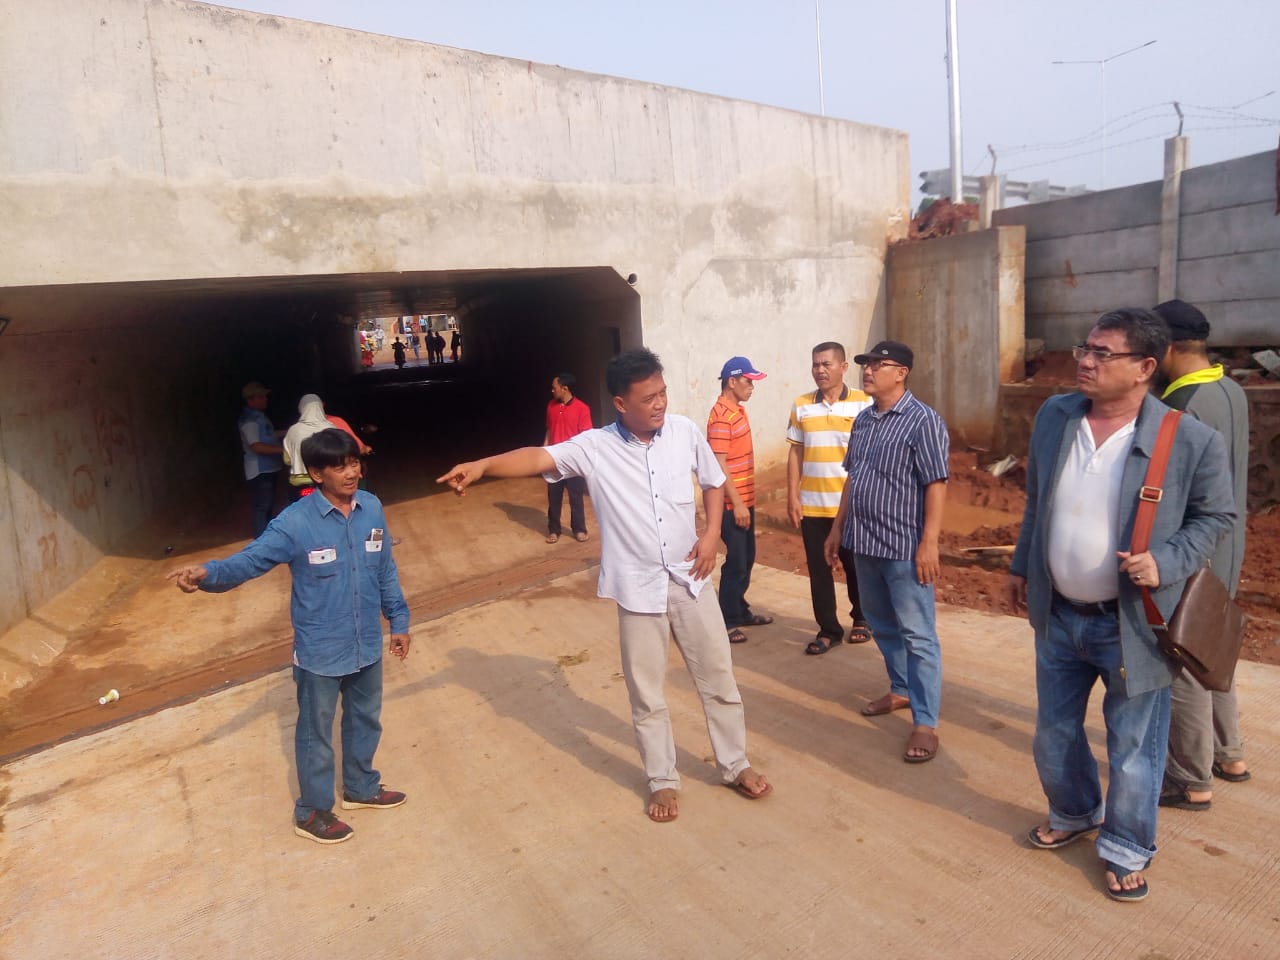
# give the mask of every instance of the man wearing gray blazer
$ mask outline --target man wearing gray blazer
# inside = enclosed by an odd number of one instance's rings
[[[1035,634],[1038,709],[1033,755],[1049,807],[1048,822],[1032,828],[1027,840],[1039,849],[1056,849],[1097,831],[1097,853],[1104,863],[1106,892],[1115,900],[1142,900],[1150,891],[1143,873],[1156,851],[1155,833],[1170,714],[1170,684],[1178,669],[1160,653],[1142,607],[1141,588],[1148,588],[1165,619],[1173,614],[1187,578],[1203,564],[1236,515],[1224,442],[1218,432],[1186,416],[1179,423],[1147,552],[1129,552],[1137,504],[1161,419],[1169,409],[1148,392],[1170,340],[1165,322],[1148,310],[1125,308],[1104,314],[1075,351],[1078,393],[1049,398],[1037,414],[1027,464],[1027,505],[1009,576],[1008,597],[1014,609],[1026,609]],[[1103,714],[1107,732],[1109,783],[1104,804],[1095,760],[1084,727],[1090,691],[1099,678],[1104,684]]]

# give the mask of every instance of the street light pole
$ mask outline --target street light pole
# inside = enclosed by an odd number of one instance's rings
[[[825,116],[825,107],[823,81],[820,12],[820,0],[815,0],[815,30],[817,53],[817,65],[818,83],[820,115]]]
[[[947,62],[949,86],[950,150],[950,177],[951,201],[956,204],[963,203],[963,171],[958,52],[958,33],[956,0],[947,0],[946,9],[947,51]]]
[[[1101,152],[1101,176],[1100,189],[1106,189],[1107,183],[1107,111],[1106,88],[1106,64],[1114,60],[1155,44],[1158,41],[1154,39],[1145,43],[1101,59],[1087,60],[1053,60],[1052,65],[1098,65],[1100,70],[1101,132],[1102,141]]]

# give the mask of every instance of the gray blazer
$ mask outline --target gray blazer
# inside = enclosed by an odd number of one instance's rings
[[[1179,425],[1164,480],[1164,497],[1158,506],[1149,548],[1158,567],[1161,585],[1152,596],[1167,620],[1176,608],[1186,579],[1208,560],[1223,533],[1231,527],[1235,517],[1231,473],[1223,439],[1216,430],[1186,416]],[[1031,439],[1027,470],[1027,502],[1019,538],[1011,564],[1011,573],[1026,578],[1028,615],[1040,643],[1048,626],[1053,588],[1047,557],[1050,509],[1059,474],[1090,401],[1077,393],[1050,397],[1038,411]],[[1117,559],[1120,641],[1126,695],[1138,695],[1170,684],[1179,669],[1159,652],[1153,632],[1147,622],[1139,589],[1120,573]],[[1137,418],[1132,447],[1123,471],[1119,517],[1121,549],[1130,542],[1138,500],[1161,419],[1169,407],[1148,394]]]

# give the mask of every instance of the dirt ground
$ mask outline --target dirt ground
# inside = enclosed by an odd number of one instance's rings
[[[973,452],[952,453],[947,512],[941,544],[943,574],[937,588],[938,602],[985,612],[1007,613],[1004,592],[1010,557],[997,551],[978,552],[983,549],[1016,544],[1024,502],[1024,472],[1019,465],[998,478],[978,466],[978,455]],[[1248,518],[1246,555],[1237,599],[1249,616],[1242,658],[1258,662],[1280,665],[1280,510],[1273,508]],[[785,518],[785,500],[773,499],[758,506],[757,562],[790,572],[805,571],[804,546]],[[773,490],[786,487],[782,474],[761,476],[758,489]]]

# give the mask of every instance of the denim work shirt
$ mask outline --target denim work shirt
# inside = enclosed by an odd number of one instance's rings
[[[686,559],[697,540],[693,480],[704,490],[724,485],[725,477],[701,430],[688,418],[668,413],[663,426],[647,444],[618,423],[581,433],[547,449],[557,468],[543,475],[549,483],[576,476],[585,478],[600,531],[601,555],[598,595],[633,613],[666,613],[669,584],[674,579],[696,597],[711,578],[693,579],[692,562]]]
[[[388,617],[392,634],[407,633],[410,614],[399,583],[382,505],[370,492],[358,491],[348,518],[319,491],[294,503],[275,518],[259,538],[231,557],[206,563],[207,575],[199,589],[212,593],[225,592],[286,562],[292,573],[291,616],[294,629],[293,664],[314,674],[333,677],[350,675],[381,659],[383,637],[380,616]]]
[[[252,480],[262,474],[280,471],[284,466],[282,454],[259,454],[250,449],[251,443],[280,444],[272,423],[265,413],[246,406],[242,409],[238,423],[244,462],[245,480]]]

